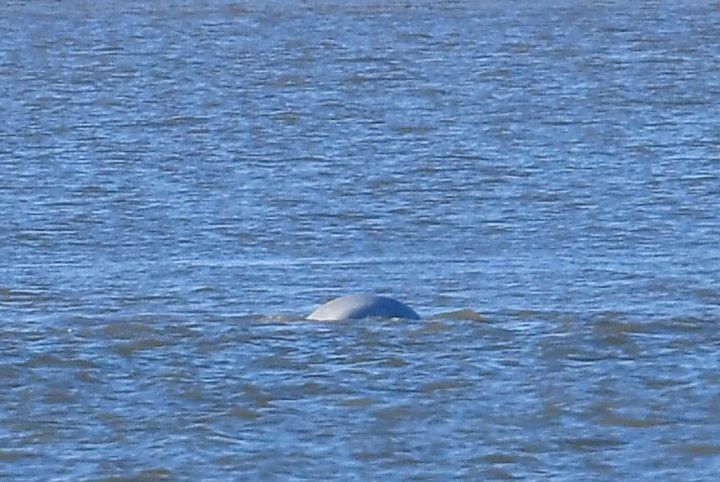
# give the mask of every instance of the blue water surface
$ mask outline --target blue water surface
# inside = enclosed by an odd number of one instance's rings
[[[302,1],[60,2],[40,0],[0,4],[0,357],[0,478],[4,480],[404,480],[408,479],[715,480],[720,473],[720,154],[720,9],[716,2],[450,1]],[[385,294],[409,303],[424,319],[313,323],[304,319],[318,304],[352,291]]]

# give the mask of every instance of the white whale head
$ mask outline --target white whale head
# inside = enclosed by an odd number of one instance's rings
[[[311,313],[308,317],[309,320],[318,320],[322,321],[333,320],[359,319],[369,317],[399,318],[412,319],[420,319],[419,315],[409,307],[402,303],[391,298],[369,294],[354,294],[334,299],[324,304]]]

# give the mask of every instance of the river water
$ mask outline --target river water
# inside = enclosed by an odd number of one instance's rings
[[[717,480],[720,469],[720,5],[711,1],[650,2],[403,0],[103,2],[7,1],[0,6],[0,416],[0,480],[403,480],[409,479]],[[379,293],[401,299],[421,314],[422,320],[305,321],[304,317],[327,299],[353,292]]]

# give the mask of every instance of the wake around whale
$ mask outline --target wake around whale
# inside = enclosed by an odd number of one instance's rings
[[[419,315],[412,309],[406,305],[394,299],[387,297],[369,294],[353,294],[334,299],[324,304],[311,313],[308,317],[309,320],[317,320],[322,321],[356,319],[372,317],[413,319],[420,319]]]

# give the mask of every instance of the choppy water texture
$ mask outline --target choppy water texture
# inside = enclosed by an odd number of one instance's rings
[[[717,2],[454,1],[96,2],[1,2],[0,19],[0,480],[436,479],[715,480],[720,473],[720,155],[720,7]],[[417,309],[423,320],[304,321],[311,309],[334,296],[359,291],[391,295]]]

